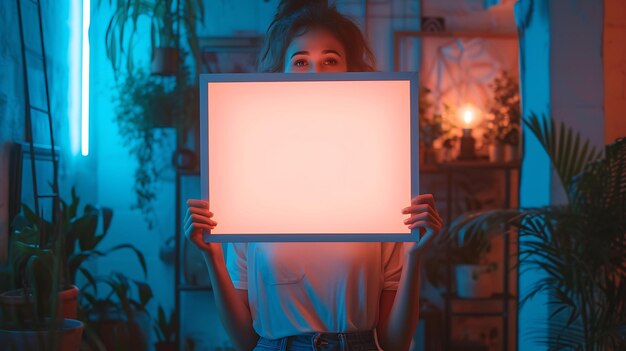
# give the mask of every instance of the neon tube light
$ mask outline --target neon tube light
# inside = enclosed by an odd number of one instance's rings
[[[90,0],[83,0],[82,29],[82,88],[81,111],[81,154],[86,157],[89,153],[89,88],[90,56],[89,36],[90,16]]]

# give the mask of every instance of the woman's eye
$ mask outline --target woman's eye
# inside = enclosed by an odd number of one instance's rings
[[[294,61],[293,65],[297,67],[303,67],[307,65],[308,63],[307,64],[306,60],[297,60],[295,61]]]
[[[330,59],[326,59],[324,62],[325,65],[334,65],[338,64],[338,61],[337,60],[333,58],[329,58]]]

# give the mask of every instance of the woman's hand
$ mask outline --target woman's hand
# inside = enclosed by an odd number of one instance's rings
[[[203,239],[203,230],[212,230],[217,226],[217,222],[211,219],[215,215],[209,211],[209,202],[201,200],[190,199],[186,201],[188,206],[184,222],[184,232],[186,237],[197,246],[205,251],[210,249],[209,244],[205,243]]]
[[[425,194],[417,196],[411,200],[411,206],[402,209],[402,213],[412,215],[403,222],[409,229],[420,228],[420,239],[411,245],[410,249],[408,250],[409,254],[421,256],[430,245],[438,234],[443,225],[443,221],[436,208],[435,201],[432,194]]]

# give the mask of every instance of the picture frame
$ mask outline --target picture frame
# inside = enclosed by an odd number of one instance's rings
[[[206,242],[242,242],[347,241],[370,242],[393,241],[417,241],[419,229],[407,229],[401,212],[419,192],[419,143],[417,95],[418,73],[349,72],[344,73],[288,74],[204,74],[200,76],[201,198],[210,202],[219,226],[204,235]],[[324,104],[299,105],[297,96],[316,97],[313,101],[324,101]],[[335,224],[322,224],[315,218],[322,218]],[[316,110],[318,106],[330,106],[328,111]],[[347,101],[347,108],[336,101]],[[315,117],[302,117],[311,112]],[[320,161],[319,167],[310,166]],[[362,143],[363,137],[371,143]]]
[[[457,32],[399,31],[394,33],[394,71],[400,71],[416,69],[420,71],[420,85],[428,89],[433,99],[436,110],[442,110],[444,105],[456,107],[470,102],[481,110],[486,110],[492,94],[489,85],[503,70],[515,77],[518,77],[518,42],[516,33],[470,32]]]
[[[13,143],[11,147],[9,185],[10,190],[9,197],[9,217],[11,221],[21,212],[21,208],[23,204],[35,211],[35,197],[38,197],[39,216],[51,222],[53,215],[53,203],[58,197],[53,195],[52,186],[54,179],[54,163],[59,163],[60,157],[60,151],[57,147],[53,153],[51,147],[37,144],[32,146],[26,143]],[[33,161],[35,164],[35,175],[33,178],[32,167]]]
[[[261,46],[263,37],[258,36],[236,36],[232,37],[199,37],[200,55],[203,73],[256,73],[257,59]]]

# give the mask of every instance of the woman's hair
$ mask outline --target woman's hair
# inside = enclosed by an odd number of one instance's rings
[[[347,70],[357,72],[361,71],[366,72],[375,70],[375,59],[360,30],[350,19],[338,12],[334,6],[329,6],[327,0],[282,0],[280,4],[276,15],[268,28],[258,65],[258,72],[284,72],[285,57],[287,48],[294,38],[301,35],[314,28],[322,28],[328,30],[342,44],[346,54]]]

